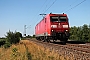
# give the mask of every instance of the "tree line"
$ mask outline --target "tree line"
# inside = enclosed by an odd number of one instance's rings
[[[79,27],[76,26],[70,27],[70,40],[74,40],[86,42],[90,42],[90,25],[85,24],[82,26],[77,26]]]
[[[34,38],[35,36],[36,35],[30,36],[30,35],[23,37],[21,33],[16,31],[14,32],[13,32],[9,30],[10,31],[6,32],[5,38],[0,38],[0,47],[3,46],[5,47],[3,48],[8,48],[9,47],[13,44],[19,43],[21,39],[23,40],[27,38]]]
[[[8,33],[7,31],[7,35],[6,33],[5,38],[0,38],[0,46],[4,46],[4,48],[8,48],[9,47],[13,44],[19,43],[20,39],[22,38],[22,34],[19,32],[14,31],[16,32],[11,32],[10,29]]]

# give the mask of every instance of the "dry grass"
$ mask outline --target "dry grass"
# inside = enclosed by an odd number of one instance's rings
[[[23,40],[19,42],[21,43],[19,44],[13,45],[9,48],[8,49],[0,48],[0,60],[28,60],[28,56],[27,58],[26,54],[27,56],[26,51],[25,45],[28,49],[28,52],[31,53],[32,60],[68,60],[70,59],[68,57],[64,58],[64,56],[60,56],[59,54],[55,53],[55,51],[54,50],[50,51],[49,49],[46,49],[42,46],[40,46],[36,44],[33,42],[27,40]],[[15,52],[11,51],[14,49],[16,48],[18,50]],[[66,58],[67,58],[68,59],[66,59]]]
[[[67,56],[66,58],[63,56],[61,56],[53,50],[51,51],[48,49],[46,49],[42,46],[40,46],[34,43],[35,42],[31,42],[27,40],[26,41],[22,41],[25,45],[26,43],[26,47],[27,46],[29,51],[32,55],[32,60],[69,60],[69,58]]]
[[[25,52],[26,50],[23,44],[15,44],[17,45],[13,45],[9,48],[8,49],[0,48],[0,60],[27,60],[26,53]],[[17,52],[15,52],[11,51],[15,48],[17,49]]]

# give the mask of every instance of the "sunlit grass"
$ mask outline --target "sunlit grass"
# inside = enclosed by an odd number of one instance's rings
[[[27,60],[26,53],[25,52],[26,50],[23,44],[15,44],[17,45],[12,45],[11,47],[6,49],[4,48],[0,48],[0,60]],[[17,52],[15,52],[11,51],[15,48],[17,49]]]
[[[28,60],[29,57],[33,59],[31,60],[69,60],[69,58],[67,57],[63,57],[65,56],[60,55],[53,50],[52,51],[47,48],[45,48],[42,46],[40,46],[31,41],[25,40],[21,40],[19,44],[13,45],[9,48],[8,49],[0,48],[0,60]]]
[[[32,59],[35,60],[68,60],[67,56],[65,59],[65,57],[60,55],[53,50],[51,51],[47,48],[42,47],[44,46],[40,46],[36,44],[33,42],[31,42],[27,40],[28,41],[23,41],[24,45],[25,43],[28,48],[29,52],[31,52],[32,56]]]

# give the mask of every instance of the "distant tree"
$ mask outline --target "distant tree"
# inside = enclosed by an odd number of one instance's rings
[[[84,24],[82,27],[82,40],[86,42],[87,40],[88,42],[89,36],[88,38],[89,30],[88,25]]]
[[[19,32],[14,32],[14,33],[10,31],[8,33],[7,31],[6,39],[7,37],[7,42],[11,43],[11,44],[15,43],[13,44],[19,43],[20,39],[21,36],[22,38],[22,34]]]
[[[76,40],[80,41],[82,37],[82,27],[80,26],[81,27],[77,27],[77,37],[78,39]]]
[[[22,34],[20,32],[16,32],[16,35],[18,35],[18,37],[22,38]]]
[[[88,42],[90,42],[90,25],[89,23],[89,28],[88,39],[89,37]]]
[[[76,40],[77,38],[78,40],[77,36],[77,32],[78,30],[76,26],[72,27],[70,29],[70,39]]]
[[[0,39],[0,46],[5,44],[6,41],[2,39]]]
[[[71,40],[75,40],[87,42],[90,42],[90,24],[89,26],[86,24],[82,25],[84,26],[77,27],[75,26],[70,28],[70,38]]]

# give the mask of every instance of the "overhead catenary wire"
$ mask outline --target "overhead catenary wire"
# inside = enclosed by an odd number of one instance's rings
[[[54,0],[53,2],[45,11],[43,10],[44,11],[43,13],[44,15],[46,11],[50,9],[57,0]],[[52,0],[50,0],[50,1],[51,1]]]
[[[57,0],[53,0],[55,1],[44,11],[44,13],[50,9]]]
[[[44,9],[41,11],[44,12],[48,6],[49,3],[50,5],[51,0],[49,0],[46,5]]]
[[[53,3],[45,10],[45,7],[43,11],[44,11],[43,14],[45,14],[46,11],[50,9],[54,3],[56,2],[56,0],[53,1]],[[39,20],[39,17],[36,22]],[[49,2],[52,1],[50,0]],[[39,14],[38,15],[39,16]],[[44,5],[43,6],[44,6]],[[45,10],[45,11],[44,10]]]
[[[73,2],[68,6],[61,11],[62,12],[63,12],[67,9],[69,8],[79,0],[76,0]]]
[[[51,6],[57,1],[55,0],[54,0],[52,4],[45,10],[46,9],[42,10],[45,12],[41,13],[45,15],[45,13],[50,7],[51,9]],[[51,0],[49,0],[49,3],[47,4],[49,4]],[[47,8],[47,5],[46,6]],[[38,15],[39,17],[39,14]],[[44,16],[43,15],[43,17],[44,17]]]
[[[75,8],[87,0],[84,0],[82,1],[76,5],[69,9],[64,12],[67,12]]]

